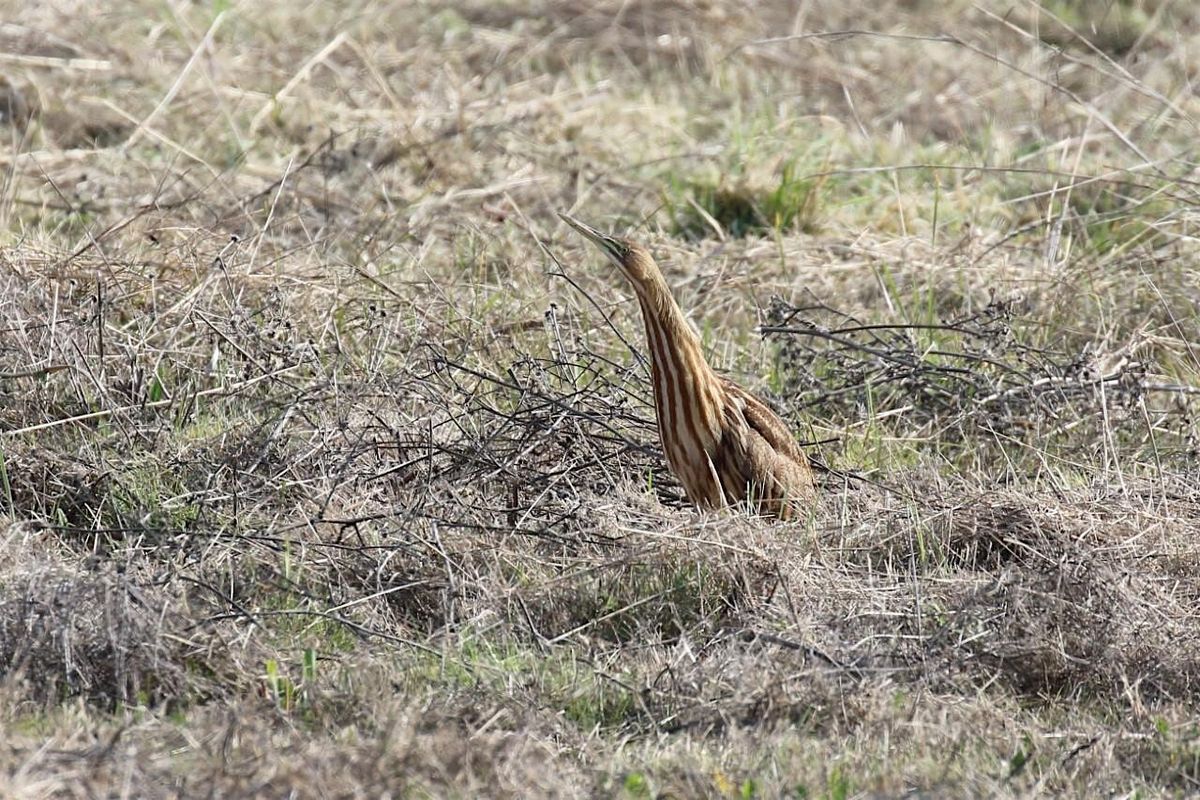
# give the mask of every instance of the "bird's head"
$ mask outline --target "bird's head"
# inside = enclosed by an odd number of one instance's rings
[[[641,245],[627,239],[610,236],[595,229],[564,213],[559,213],[562,219],[600,249],[622,272],[633,284],[639,291],[661,274],[647,249]]]

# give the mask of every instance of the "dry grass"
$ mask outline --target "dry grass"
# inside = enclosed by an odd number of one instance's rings
[[[1188,796],[1200,791],[1200,508],[1195,147],[1200,19],[1188,3],[1138,1],[807,3],[544,2],[529,4],[126,4],[103,13],[83,4],[0,3],[0,308],[0,791],[3,796],[586,797]],[[653,246],[717,366],[772,398],[824,465],[824,500],[811,519],[787,524],[687,508],[659,453],[637,314],[626,287],[555,220],[558,209],[640,236]]]

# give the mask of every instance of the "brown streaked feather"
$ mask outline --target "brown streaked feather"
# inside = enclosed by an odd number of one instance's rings
[[[635,290],[645,324],[659,433],[669,466],[694,504],[709,508],[749,501],[754,510],[787,518],[804,511],[816,501],[816,490],[808,460],[785,423],[763,402],[730,380],[716,375],[705,359],[698,336],[691,329],[648,250],[634,242],[606,235],[562,213],[562,219],[599,247],[626,277]]]
[[[729,477],[723,480],[725,495],[732,502],[741,502],[751,498],[756,511],[788,518],[812,505],[816,498],[815,484],[808,462],[783,421],[760,400],[737,385],[725,380],[725,388],[729,399],[726,410],[726,433],[713,461],[720,465],[718,473]]]
[[[722,378],[727,393],[738,398],[744,403],[743,411],[747,424],[776,451],[801,465],[805,470],[809,470],[808,460],[789,427],[778,416],[774,411],[756,396],[745,390],[728,379]]]

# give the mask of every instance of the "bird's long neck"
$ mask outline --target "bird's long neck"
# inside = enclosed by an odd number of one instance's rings
[[[646,327],[648,349],[650,354],[656,407],[661,438],[670,460],[675,463],[680,455],[689,460],[703,458],[700,447],[707,451],[720,437],[723,389],[717,376],[705,360],[699,339],[686,320],[660,272],[655,266],[641,281],[633,281]],[[672,453],[671,446],[686,448],[686,452]]]

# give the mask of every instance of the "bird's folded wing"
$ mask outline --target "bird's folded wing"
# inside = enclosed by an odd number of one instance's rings
[[[750,429],[759,435],[777,452],[798,461],[804,460],[804,456],[791,431],[774,412],[761,401],[732,382],[727,382],[725,388],[728,396],[736,401]]]

